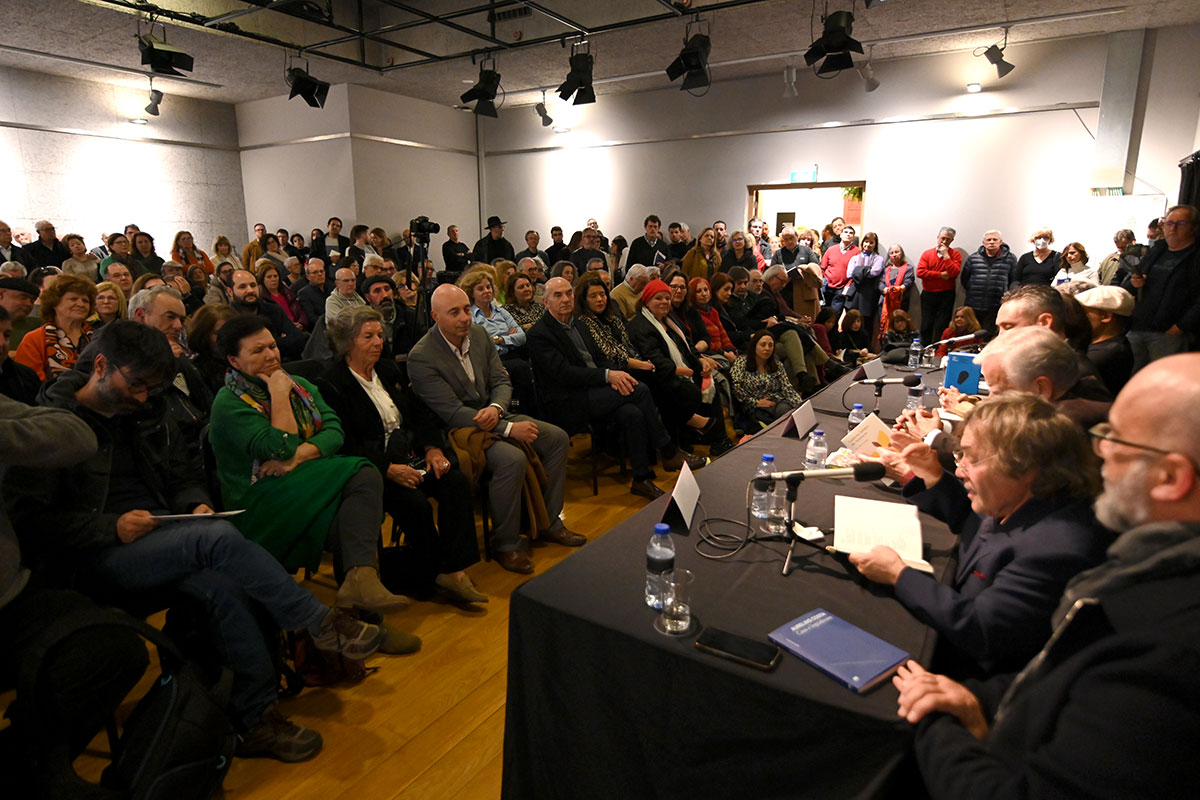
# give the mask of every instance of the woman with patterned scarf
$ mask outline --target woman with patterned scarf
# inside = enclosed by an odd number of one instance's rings
[[[44,382],[73,367],[82,351],[92,339],[93,329],[87,318],[95,311],[96,285],[85,277],[77,275],[60,275],[46,285],[38,299],[43,325],[28,332],[21,341],[13,360],[34,370],[40,380]]]
[[[276,342],[260,316],[239,314],[225,323],[218,335],[218,348],[231,367],[213,403],[209,436],[216,458],[225,508],[245,510],[231,519],[244,535],[274,554],[288,570],[318,567],[323,549],[333,552],[335,576],[339,583],[336,605],[382,612],[406,607],[407,598],[389,593],[379,580],[377,547],[382,519],[382,476],[367,459],[336,456],[344,440],[340,421],[311,383],[283,371]]]

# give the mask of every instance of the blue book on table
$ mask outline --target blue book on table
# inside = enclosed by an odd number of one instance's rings
[[[768,635],[769,639],[854,691],[862,693],[886,678],[909,657],[906,652],[850,623],[822,609],[816,609],[780,627]]]

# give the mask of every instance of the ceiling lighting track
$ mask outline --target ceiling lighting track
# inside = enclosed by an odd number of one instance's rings
[[[269,10],[278,10],[284,6],[297,2],[299,0],[273,0],[265,5],[252,5],[247,8],[233,11],[205,20],[203,24],[206,27],[213,27],[231,20],[262,11]]]
[[[423,18],[430,23],[440,25],[470,36],[484,40],[494,45],[510,49],[513,43],[504,41],[487,34],[479,32],[436,15],[397,0],[378,0],[383,4]]]
[[[529,2],[524,2],[523,5],[545,16],[558,22],[563,25],[586,35],[591,33],[591,30],[558,13],[546,8],[539,3]]]
[[[41,51],[36,51],[9,45],[0,44],[0,51],[9,52],[37,58],[43,58],[78,65],[114,71],[143,77],[156,78],[161,81],[170,81],[211,88],[224,88],[223,84],[214,83],[189,77],[157,74],[150,70],[145,70]]]

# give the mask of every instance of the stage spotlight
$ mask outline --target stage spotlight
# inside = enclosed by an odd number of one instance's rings
[[[565,80],[557,89],[560,97],[564,101],[570,99],[571,95],[575,95],[574,105],[595,103],[595,94],[592,82],[594,60],[589,51],[581,51],[577,49],[580,45],[573,45],[569,60],[570,68]]]
[[[677,58],[666,68],[666,73],[672,82],[683,76],[681,90],[686,91],[710,86],[711,80],[707,61],[711,50],[711,40],[706,34],[696,34],[687,39]]]
[[[535,105],[535,113],[540,117],[542,127],[550,127],[553,123],[553,119],[549,116],[544,102],[540,102]]]
[[[818,70],[818,74],[827,74],[845,69],[853,68],[853,62],[850,52],[864,53],[862,45],[851,36],[854,17],[850,11],[836,11],[823,18],[823,35],[813,43],[805,55],[805,62],[810,67],[825,58],[825,62]]]
[[[877,89],[881,85],[879,80],[874,76],[873,67],[869,61],[858,68],[858,72],[864,83],[864,88],[865,92],[870,93]]]
[[[1013,64],[1006,62],[1003,57],[1004,50],[996,45],[992,45],[985,50],[983,55],[989,62],[995,66],[997,70],[998,78],[1003,78],[1015,68]]]
[[[165,39],[159,39],[151,34],[138,35],[138,42],[141,53],[141,64],[149,66],[154,73],[180,76],[183,72],[191,72],[194,64],[193,57],[177,47],[167,44]]]
[[[323,109],[331,84],[319,80],[311,76],[303,67],[292,67],[286,70],[286,81],[291,88],[289,95],[289,100],[299,96],[311,107]]]
[[[486,58],[481,64],[479,78],[475,85],[460,96],[460,101],[464,103],[476,101],[472,112],[478,116],[499,117],[494,101],[500,87],[501,76],[494,68],[494,61]]]
[[[798,93],[795,85],[796,75],[796,69],[794,65],[787,65],[784,70],[784,77],[785,87],[783,95],[784,98],[791,98],[798,97]]]
[[[152,116],[160,116],[159,106],[164,97],[163,92],[151,88],[149,95],[149,102],[144,111]]]

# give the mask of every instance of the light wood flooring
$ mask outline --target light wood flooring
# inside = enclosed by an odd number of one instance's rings
[[[479,589],[492,599],[475,613],[441,602],[415,602],[407,609],[389,616],[389,622],[422,637],[422,651],[410,656],[374,656],[366,664],[380,668],[356,686],[308,689],[280,706],[296,722],[322,732],[325,749],[315,758],[302,764],[285,764],[267,759],[235,760],[226,780],[223,797],[229,800],[410,800],[494,800],[500,796],[506,688],[507,637],[510,594],[529,577],[506,572],[492,562],[480,562],[467,571]],[[586,435],[573,439],[566,487],[565,522],[569,528],[593,540],[649,502],[628,493],[629,476],[621,477],[614,461],[604,459],[597,497],[591,494],[589,443]],[[102,735],[77,764],[80,774],[94,780],[106,762],[99,756],[108,746]],[[533,558],[538,575],[576,551],[556,545],[535,548]],[[328,563],[307,584],[323,601],[331,601],[336,590]],[[669,492],[676,474],[659,472],[659,486]],[[132,695],[140,697],[151,674]]]

